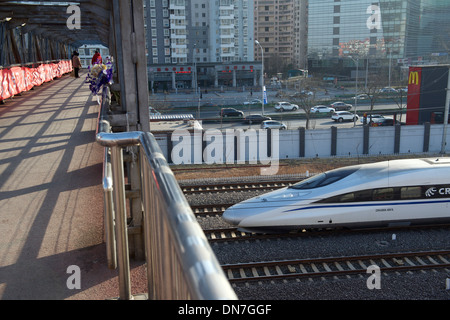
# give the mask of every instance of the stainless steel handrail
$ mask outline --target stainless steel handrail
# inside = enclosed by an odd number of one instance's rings
[[[111,159],[113,186],[115,225],[117,244],[117,256],[119,268],[120,299],[132,299],[130,291],[129,265],[123,173],[122,148],[130,146],[138,146],[141,169],[142,188],[141,193],[144,224],[143,223],[145,250],[147,263],[148,299],[200,299],[217,300],[222,299],[233,300],[237,298],[191,209],[156,141],[152,134],[147,132],[135,132],[109,133],[101,122],[99,117],[97,141],[100,145],[111,149]]]

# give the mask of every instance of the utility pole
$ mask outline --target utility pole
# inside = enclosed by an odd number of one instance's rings
[[[445,154],[447,133],[448,129],[449,106],[450,102],[450,67],[449,65],[448,74],[448,80],[446,96],[445,107],[443,123],[443,133],[441,149],[441,154]]]

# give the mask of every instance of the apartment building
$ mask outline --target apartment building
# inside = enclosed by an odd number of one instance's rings
[[[253,0],[217,0],[213,1],[203,0],[144,0],[144,13],[146,24],[147,48],[146,48],[149,70],[149,77],[152,82],[164,82],[166,87],[186,88],[190,87],[194,88],[200,85],[239,85],[243,83],[251,85],[255,77],[253,63],[247,64],[254,60],[254,37]],[[226,81],[220,78],[230,78]]]
[[[262,50],[255,50],[255,60],[261,60],[264,54],[265,70],[270,74],[274,74],[294,68],[305,68],[307,63],[307,33],[308,11],[308,0],[254,0],[255,30],[255,38],[261,44]]]

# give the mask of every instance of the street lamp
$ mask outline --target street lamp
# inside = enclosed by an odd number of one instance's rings
[[[349,56],[349,57],[356,65],[356,72],[355,91],[355,99],[354,118],[354,128],[356,125],[356,112],[358,100],[358,87],[359,69],[359,58],[354,59],[353,57]]]
[[[259,41],[257,40],[255,40],[255,42],[261,49],[262,67],[261,79],[262,93],[262,115],[264,115],[264,53],[263,48]]]

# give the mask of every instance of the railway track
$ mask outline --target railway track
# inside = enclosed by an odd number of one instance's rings
[[[317,237],[318,236],[353,234],[357,233],[361,234],[365,233],[382,232],[396,232],[408,230],[416,230],[423,231],[429,229],[443,229],[448,230],[450,225],[444,224],[438,225],[425,225],[384,228],[383,227],[377,228],[351,229],[339,229],[307,230],[294,232],[258,234],[254,233],[241,231],[236,228],[228,228],[206,229],[203,230],[207,238],[210,243],[243,241],[254,240],[281,239],[284,238],[296,238],[313,236]]]
[[[268,190],[266,191],[274,190],[290,186],[301,180],[297,179],[298,180],[271,181],[273,182],[245,182],[225,183],[210,185],[190,185],[180,186],[185,195],[205,193],[233,192],[240,192],[253,191]]]
[[[191,208],[194,214],[198,216],[215,215],[222,215],[225,210],[229,207],[235,204],[236,203],[225,203],[227,204],[222,204],[196,205],[191,205]]]
[[[381,272],[408,271],[419,271],[431,269],[446,268],[450,268],[450,250],[442,251],[412,252],[401,253],[338,257],[273,261],[249,263],[229,264],[221,265],[230,282],[235,283],[239,282],[264,281],[282,279],[299,279],[304,278],[327,277],[349,276],[357,274],[366,274],[369,266],[375,265],[379,267]]]

